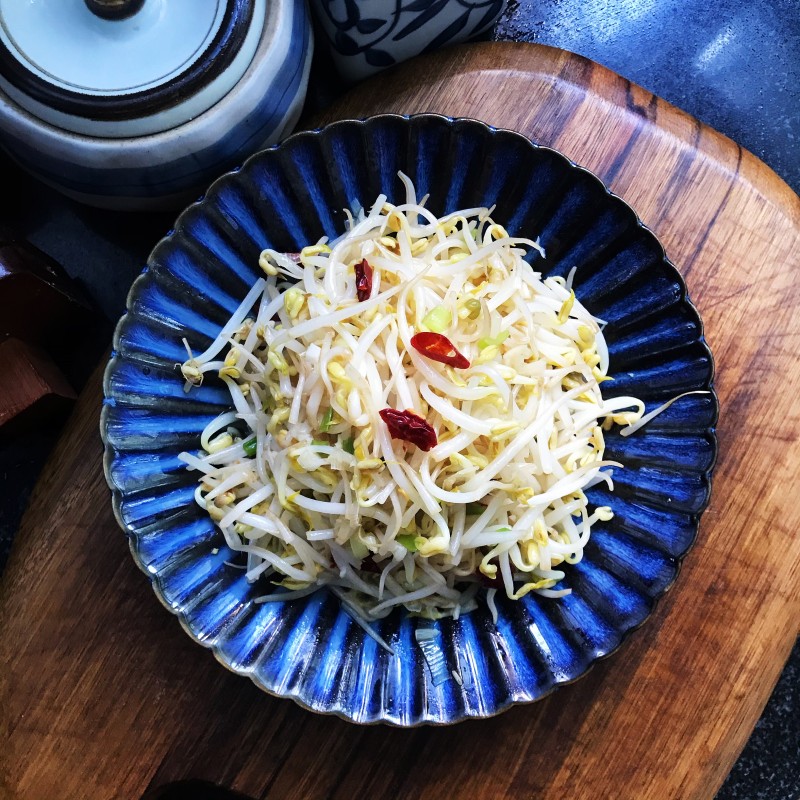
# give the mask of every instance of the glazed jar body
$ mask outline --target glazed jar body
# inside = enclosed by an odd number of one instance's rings
[[[209,15],[204,28],[198,30],[203,52],[193,60],[171,51],[185,27],[179,5],[161,0],[146,0],[136,16],[120,22],[94,18],[83,5],[83,0],[58,0],[72,9],[74,30],[91,29],[83,50],[79,46],[56,80],[50,80],[35,58],[48,51],[46,42],[40,44],[37,31],[26,40],[11,12],[1,15],[4,63],[0,80],[0,134],[3,147],[14,160],[37,177],[78,200],[98,206],[123,209],[173,208],[192,200],[218,175],[242,162],[249,154],[280,139],[295,126],[305,97],[313,45],[310,20],[304,0],[203,0]],[[90,90],[81,85],[92,81],[92,63],[75,66],[76,59],[98,47],[108,44],[111,64],[117,51],[126,59],[115,75],[98,73]],[[148,83],[147,63],[139,63],[150,52],[165,55],[153,71],[159,78]],[[7,29],[15,22],[12,32],[27,45],[26,60],[13,52],[14,41]],[[155,15],[161,4],[173,10],[174,23]],[[15,0],[0,0],[0,11]],[[123,39],[128,30],[134,44]],[[192,6],[199,17],[200,5]]]

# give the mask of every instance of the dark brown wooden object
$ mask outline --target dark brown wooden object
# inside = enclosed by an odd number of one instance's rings
[[[714,493],[697,541],[676,584],[651,618],[623,649],[582,679],[534,706],[518,707],[494,719],[441,729],[362,728],[306,712],[287,701],[268,697],[242,678],[230,674],[196,646],[154,598],[145,578],[134,566],[113,517],[101,466],[97,426],[100,404],[100,371],[92,378],[34,494],[0,591],[0,797],[21,800],[138,798],[145,789],[185,778],[205,779],[257,798],[296,800],[488,798],[613,798],[617,800],[707,800],[714,795],[755,724],[797,635],[800,616],[800,509],[794,496],[800,481],[800,375],[796,355],[800,340],[800,200],[768,167],[727,139],[636,86],[583,58],[540,46],[487,44],[451,49],[408,63],[357,88],[318,122],[382,112],[437,112],[478,118],[525,133],[595,171],[652,226],[686,279],[716,358],[721,413]]]
[[[62,373],[41,349],[14,338],[9,338],[0,342],[0,441],[6,437],[22,430],[24,426],[44,422],[49,423],[66,413],[76,395]]]
[[[64,342],[88,325],[91,319],[91,310],[88,302],[76,284],[66,276],[58,264],[40,250],[5,228],[0,227],[0,339],[10,336],[43,346],[49,351],[60,353],[65,347]]]
[[[6,228],[0,225],[0,425],[2,438],[24,432],[25,427],[42,421],[53,422],[65,412],[75,395],[58,364],[68,362],[92,322],[90,306],[79,289],[50,257]]]

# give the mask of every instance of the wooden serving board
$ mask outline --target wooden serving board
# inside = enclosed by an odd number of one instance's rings
[[[229,673],[189,639],[153,596],[147,581],[134,565],[114,518],[102,473],[99,437],[100,372],[91,380],[36,490],[0,590],[0,797],[22,800],[137,798],[147,789],[178,779],[202,778],[257,798],[292,800],[323,798],[613,798],[617,800],[712,798],[748,737],[795,641],[800,617],[800,503],[800,401],[800,313],[800,201],[770,169],[732,142],[626,80],[583,58],[537,45],[483,44],[451,49],[409,63],[358,88],[316,122],[383,112],[434,112],[476,117],[557,148],[600,175],[653,229],[683,273],[702,316],[716,360],[721,413],[712,502],[676,585],[625,647],[581,680],[533,706],[517,707],[494,719],[442,729],[365,728],[302,711],[291,702],[268,697],[245,680]]]

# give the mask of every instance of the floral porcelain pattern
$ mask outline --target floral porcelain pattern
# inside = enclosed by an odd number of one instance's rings
[[[418,54],[432,51],[442,46],[464,41],[484,31],[494,23],[506,5],[507,0],[313,0],[312,5],[331,46],[338,68],[344,77],[351,80],[359,79]]]

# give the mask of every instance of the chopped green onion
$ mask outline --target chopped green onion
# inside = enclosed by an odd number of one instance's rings
[[[334,413],[332,408],[328,408],[323,416],[322,421],[320,427],[320,431],[324,433],[328,432],[332,424],[333,418],[333,413]]]
[[[444,333],[450,325],[452,321],[452,316],[450,311],[445,305],[438,305],[429,312],[422,320],[422,325],[428,330],[435,333]]]
[[[396,535],[396,541],[409,551],[408,552],[412,553],[417,551],[416,540],[416,536],[412,534],[404,533]]]
[[[356,535],[349,540],[351,550],[355,558],[362,560],[369,555],[369,551],[366,545],[361,540],[360,536]]]
[[[254,437],[244,442],[243,447],[244,451],[246,455],[252,457],[256,455],[257,449],[257,441],[256,437]]]
[[[471,516],[478,516],[482,514],[486,510],[486,506],[480,503],[475,502],[466,504],[466,515]]]
[[[361,540],[359,536],[353,536],[350,540],[350,549],[355,557],[360,560],[366,558],[369,554],[369,548]]]
[[[491,346],[498,346],[504,342],[509,336],[509,331],[505,330],[500,332],[496,337],[485,337],[478,340],[478,349],[481,351]]]
[[[464,307],[467,312],[467,318],[474,320],[480,316],[482,310],[480,301],[474,298],[470,298],[464,302]]]
[[[317,440],[315,439],[313,440],[312,440],[311,444],[317,446],[326,446],[330,444],[330,442],[321,440]]]
[[[342,446],[345,451],[350,454],[354,454],[354,437],[347,437],[342,441]]]

